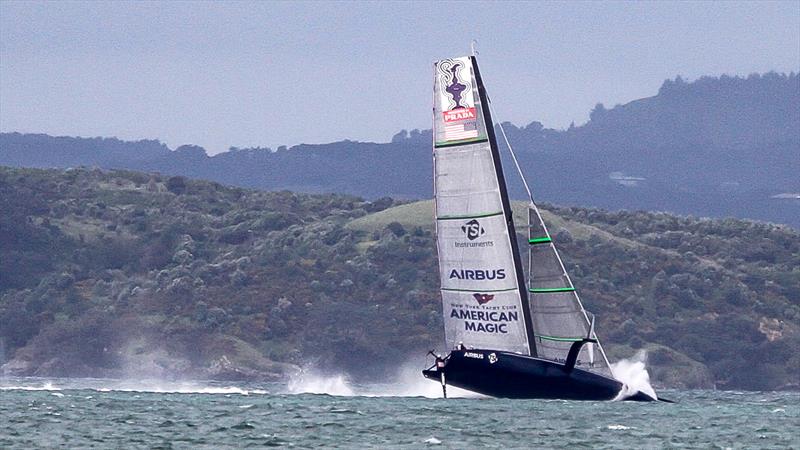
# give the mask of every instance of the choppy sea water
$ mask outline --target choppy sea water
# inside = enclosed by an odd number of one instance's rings
[[[226,448],[267,447],[420,448],[424,447],[457,448],[551,448],[556,447],[591,448],[800,448],[800,393],[771,392],[665,391],[659,395],[677,400],[679,404],[652,403],[509,400],[485,398],[426,398],[437,394],[438,385],[424,380],[413,386],[376,385],[350,386],[340,376],[280,385],[139,382],[106,380],[20,379],[0,378],[0,448]],[[301,393],[305,391],[334,393],[338,395]]]

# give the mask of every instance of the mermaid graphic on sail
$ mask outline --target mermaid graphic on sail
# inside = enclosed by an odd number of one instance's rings
[[[467,86],[459,82],[457,75],[457,71],[462,65],[456,62],[450,70],[452,74],[452,79],[451,84],[446,87],[445,91],[451,95],[455,103],[455,107],[451,109],[463,108],[464,106],[460,105],[461,100],[461,96],[462,92],[466,90]]]

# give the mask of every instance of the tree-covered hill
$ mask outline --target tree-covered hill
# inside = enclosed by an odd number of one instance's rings
[[[346,196],[254,191],[184,178],[97,169],[47,170],[1,168],[0,177],[0,362],[6,375],[275,379],[309,362],[362,377],[378,377],[397,365],[434,347],[443,349],[431,202],[403,203],[386,198],[372,201]],[[659,385],[740,389],[799,388],[800,349],[800,234],[791,228],[738,220],[698,219],[659,214],[545,206],[545,217],[588,309],[598,315],[597,330],[613,358],[630,356],[638,349],[648,349],[652,376]]]
[[[611,209],[638,209],[715,217],[732,216],[800,226],[800,200],[793,195],[800,191],[800,76],[769,73],[746,77],[704,77],[690,83],[679,78],[665,81],[657,94],[610,108],[597,104],[588,123],[564,130],[546,129],[537,121],[521,127],[505,123],[505,129],[538,198],[551,202]],[[172,151],[157,141],[122,142],[116,139],[87,139],[13,133],[0,134],[0,164],[19,167],[66,167],[89,166],[147,171],[207,179],[238,186],[259,189],[347,193],[373,199],[383,196],[420,199],[431,196],[431,130],[402,131],[387,143],[343,141],[319,145],[298,145],[293,147],[237,149],[209,157],[203,148],[187,144]],[[525,198],[517,176],[509,176],[510,192],[518,198]]]

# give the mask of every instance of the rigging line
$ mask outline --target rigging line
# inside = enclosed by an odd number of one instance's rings
[[[552,242],[550,244],[553,249],[563,274],[566,278],[571,287],[574,285],[569,274],[566,270],[562,258]],[[578,303],[578,305],[587,323],[590,327],[590,332],[592,327],[592,322],[589,318],[588,313],[584,307],[580,298],[577,292],[573,291],[573,293]],[[542,226],[546,236],[551,237],[548,229],[537,206],[531,200],[532,209],[536,214],[539,221]],[[611,370],[611,365],[608,359],[605,351],[602,345],[599,341],[596,344],[607,366],[613,375],[613,370]],[[530,213],[529,215],[529,223],[530,221]]]
[[[498,123],[501,133],[508,148],[521,179],[528,195],[531,207],[535,212],[545,232],[545,236],[550,237],[549,231],[541,216],[540,212],[533,200],[531,191],[522,171],[515,154],[506,134],[501,122]],[[573,292],[576,298],[587,324],[591,327],[591,323],[588,314],[583,305],[577,292]],[[559,252],[555,249],[555,254],[563,272],[572,287],[573,285],[560,256]],[[598,346],[607,366],[610,368],[610,364],[603,348],[599,341]],[[494,111],[492,103],[487,92],[487,100],[490,111],[493,117],[498,117]],[[529,215],[529,233],[530,231],[530,213]],[[530,258],[530,251],[529,254],[529,264],[531,263]]]
[[[519,164],[513,148],[510,143],[508,139],[503,126],[501,122],[497,122],[505,142],[509,150],[516,168],[524,186],[528,195],[530,202],[533,203],[532,193]],[[493,108],[492,103],[487,94],[487,98],[490,110],[493,117],[498,117]]]

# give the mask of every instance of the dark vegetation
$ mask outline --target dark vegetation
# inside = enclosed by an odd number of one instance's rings
[[[368,377],[377,376],[408,357],[441,345],[441,317],[430,202],[404,204],[385,198],[371,202],[354,197],[253,191],[179,177],[95,169],[47,170],[0,168],[0,360],[5,374],[79,376],[152,376],[271,379],[307,362]],[[696,219],[665,214],[546,206],[545,217],[588,309],[598,315],[598,332],[614,357],[630,356],[638,349],[649,349],[651,372],[660,385],[738,389],[797,389],[800,363],[800,234],[791,228],[739,220]]]
[[[680,78],[665,81],[657,95],[610,108],[597,104],[588,123],[565,130],[546,129],[537,121],[520,128],[506,123],[505,128],[538,197],[549,202],[617,209],[644,209],[716,217],[730,216],[770,221],[800,227],[800,200],[772,196],[800,191],[800,76],[770,73],[742,78],[723,76],[717,78],[705,77],[689,84]],[[208,179],[228,184],[257,189],[347,193],[373,199],[385,196],[400,198],[429,198],[431,184],[431,130],[403,130],[388,143],[337,142],[323,145],[302,145],[274,150],[264,148],[238,149],[209,157],[201,147],[186,145],[172,151],[157,141],[123,142],[116,139],[86,139],[10,133],[0,135],[0,164],[19,167],[59,167],[96,166],[106,168],[122,168]],[[512,194],[522,199],[523,191],[515,176],[508,176]]]

